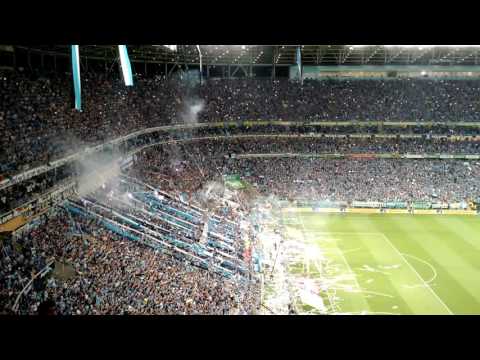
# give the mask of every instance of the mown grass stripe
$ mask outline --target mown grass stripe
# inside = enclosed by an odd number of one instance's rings
[[[451,257],[451,251],[436,251],[443,241],[441,235],[445,233],[441,226],[432,223],[432,221],[418,220],[412,218],[408,221],[402,221],[396,220],[390,224],[391,231],[388,235],[390,239],[401,252],[413,255],[428,262],[436,269],[437,277],[430,285],[455,314],[465,314],[480,313],[480,305],[476,298],[462,282],[459,282],[455,275],[457,270],[453,271],[445,266]],[[430,274],[429,270],[412,261],[412,266],[416,267],[423,278],[428,278]],[[428,232],[428,227],[436,227],[432,232]]]

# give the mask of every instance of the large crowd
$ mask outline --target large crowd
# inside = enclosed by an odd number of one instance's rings
[[[173,156],[181,150],[184,155],[197,156],[217,157],[226,154],[302,153],[307,154],[334,154],[377,153],[420,154],[478,154],[480,150],[480,142],[473,140],[452,141],[448,139],[392,138],[367,137],[363,138],[339,138],[302,135],[285,137],[280,136],[227,137],[212,139],[186,141],[182,144],[176,145],[167,145],[155,149],[164,149]]]
[[[18,239],[2,242],[2,250],[0,254],[0,313],[37,314],[42,303],[49,301],[54,304],[56,315],[111,314],[254,314],[259,308],[259,283],[229,279],[192,265],[180,259],[158,252],[147,246],[133,242],[107,230],[95,221],[88,221],[79,217],[69,218],[68,214],[62,213],[44,220],[41,225]],[[50,259],[55,259],[48,275],[34,282],[30,290],[20,297],[17,308],[13,309],[17,296],[33,276],[46,266]]]
[[[0,176],[5,177],[40,164],[45,164],[88,145],[97,144],[141,129],[174,123],[197,122],[276,120],[301,122],[348,121],[410,121],[471,122],[480,120],[480,80],[390,79],[305,81],[303,85],[285,80],[209,80],[202,86],[191,86],[163,78],[138,79],[133,87],[125,87],[120,79],[98,74],[84,74],[82,81],[83,108],[81,113],[71,108],[71,80],[68,76],[36,77],[18,73],[0,73]],[[212,193],[225,197],[224,175],[240,175],[260,195],[289,199],[352,201],[418,201],[463,202],[480,197],[480,163],[472,160],[341,159],[236,157],[241,154],[286,153],[318,154],[323,153],[421,153],[478,154],[480,141],[468,140],[436,139],[431,134],[456,135],[448,126],[436,128],[412,128],[411,132],[422,134],[420,138],[344,137],[256,137],[237,139],[230,135],[247,134],[333,132],[341,134],[356,132],[375,134],[381,131],[392,134],[403,130],[380,129],[376,125],[360,128],[353,125],[317,128],[305,124],[288,128],[271,125],[258,129],[255,125],[196,130],[192,133],[168,134],[163,140],[187,138],[185,142],[152,147],[138,153],[128,174],[199,207],[206,208],[213,200]],[[38,227],[16,239],[6,237],[0,241],[0,311],[6,313],[34,314],[48,300],[52,301],[58,314],[251,314],[259,309],[259,284],[255,281],[240,281],[229,279],[120,236],[95,221],[67,214],[59,208],[57,216],[44,217]],[[70,179],[73,169],[65,167],[28,180],[0,191],[0,214],[9,210],[48,190],[56,183]],[[52,261],[52,271],[32,283],[32,288],[19,298],[18,309],[14,308],[15,299],[31,278]],[[136,147],[163,138],[162,134],[146,136],[132,142]],[[190,137],[219,134],[225,138],[189,141]],[[223,215],[232,218],[234,213],[226,206]],[[476,135],[479,131],[463,128],[468,135]],[[162,223],[166,230],[178,235],[173,229]]]
[[[202,188],[206,181],[215,179],[211,174],[218,175],[223,173],[223,165],[215,160],[242,154],[289,153],[311,154],[334,153],[347,154],[385,153],[412,154],[459,154],[470,155],[479,154],[480,142],[475,140],[463,140],[453,141],[449,139],[399,138],[385,138],[373,137],[357,138],[307,137],[261,137],[237,138],[223,135],[221,139],[187,140],[183,143],[160,146],[156,146],[152,156],[157,159],[158,164],[152,162],[147,157],[148,166],[135,168],[137,172],[150,174],[150,180],[171,192],[179,194],[183,192],[189,193]],[[68,164],[0,191],[0,215],[26,202],[47,191],[60,181],[68,180],[75,169]],[[211,171],[203,171],[197,160],[203,158],[202,164]],[[188,171],[181,170],[188,167]]]
[[[388,159],[362,160],[354,159],[336,160],[314,159],[276,159],[274,167],[271,159],[240,159],[228,165],[229,172],[241,174],[258,188],[261,193],[267,196],[273,195],[283,199],[294,200],[298,199],[309,200],[326,200],[351,202],[356,201],[401,201],[410,202],[421,201],[454,203],[477,199],[480,194],[480,164],[455,160],[394,160]]]
[[[304,81],[302,85],[280,80],[273,81],[223,80],[209,83],[198,92],[208,103],[206,110],[201,116],[204,121],[216,116],[231,120],[249,119],[280,120],[311,120],[350,121],[359,120],[402,121],[477,121],[479,106],[477,99],[480,89],[480,82],[476,80],[444,80],[413,78],[411,79],[363,79],[339,80],[331,79],[323,81],[311,80]]]
[[[0,77],[0,129],[3,135],[0,139],[0,174],[6,176],[38,164],[43,164],[88,145],[97,144],[141,129],[168,124],[196,121],[208,122],[248,120],[329,121],[362,121],[366,120],[393,121],[436,121],[440,122],[477,121],[480,108],[478,97],[480,90],[480,80],[389,79],[305,81],[303,85],[286,80],[209,80],[202,86],[190,86],[177,80],[161,78],[138,78],[133,87],[125,87],[120,77],[94,73],[84,73],[82,79],[82,112],[75,111],[72,106],[71,77],[59,74],[46,77],[29,75],[19,72],[1,72]]]
[[[65,165],[26,180],[0,190],[0,215],[1,215],[19,206],[22,206],[31,201],[61,185],[73,180],[71,163]]]
[[[176,191],[189,193],[193,198],[201,192],[204,184],[213,181],[222,182],[224,174],[238,174],[265,195],[274,195],[283,199],[331,200],[352,202],[361,200],[374,201],[434,201],[459,202],[478,198],[480,194],[480,165],[479,161],[416,159],[354,159],[284,158],[235,158],[232,153],[242,154],[269,153],[275,152],[284,153],[289,152],[312,153],[320,147],[332,151],[343,147],[347,150],[353,148],[364,151],[391,151],[403,147],[402,143],[390,144],[372,143],[367,140],[352,142],[342,140],[339,144],[336,140],[330,143],[301,141],[297,143],[288,141],[255,140],[245,143],[241,142],[227,143],[216,140],[204,140],[186,144],[173,146],[168,145],[153,147],[139,155],[136,163],[131,172],[148,182]],[[422,149],[421,144],[416,144]]]

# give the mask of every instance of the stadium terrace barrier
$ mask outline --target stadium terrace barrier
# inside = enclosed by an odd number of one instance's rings
[[[346,158],[355,159],[364,159],[368,160],[375,159],[442,159],[475,160],[480,160],[480,155],[468,154],[455,155],[449,154],[409,154],[387,153],[350,154],[350,153],[341,154],[335,153],[313,153],[309,154],[299,153],[266,153],[264,154],[233,154],[231,158],[237,159],[260,158],[298,158],[296,157],[305,158],[314,158],[337,159],[342,159]]]
[[[354,209],[377,209],[381,212],[390,213],[395,213],[397,210],[399,214],[410,210],[418,212],[421,210],[431,210],[436,211],[440,210],[445,213],[454,213],[455,210],[463,213],[467,211],[477,211],[476,206],[473,202],[453,203],[414,203],[415,205],[402,202],[365,202],[355,201],[348,205],[344,202],[330,202],[326,203],[321,201],[298,201],[293,203],[285,202],[279,202],[279,206],[287,211],[293,211],[302,212],[302,209],[307,209],[307,211],[324,212],[336,212],[347,208]]]
[[[175,132],[181,130],[189,130],[203,128],[223,128],[245,126],[245,127],[260,126],[269,126],[273,125],[289,127],[294,126],[319,126],[332,127],[353,125],[358,126],[412,126],[429,127],[438,125],[454,127],[463,126],[480,128],[480,123],[474,122],[392,122],[366,121],[359,122],[345,121],[305,122],[269,121],[233,121],[229,122],[222,122],[170,125],[143,129],[98,145],[87,147],[77,153],[69,155],[63,158],[53,161],[47,165],[42,165],[15,175],[8,178],[0,179],[0,190],[18,183],[63,165],[69,162],[77,160],[89,155],[106,149],[112,146],[117,146],[129,140],[136,138],[140,136],[157,132]],[[317,134],[313,135],[288,135],[284,137],[334,137],[343,138],[349,136],[355,138],[367,138],[373,136],[370,134]],[[394,135],[382,134],[376,134],[375,137],[380,138],[390,138],[400,136],[400,138],[419,138],[423,135],[411,134]],[[454,139],[459,140],[465,140],[480,141],[480,136],[455,136]],[[156,142],[152,144],[145,145],[136,150],[131,151],[127,156],[137,152],[147,147],[158,145],[164,143],[169,143],[168,142]],[[452,139],[452,137],[441,135],[432,135],[431,137],[435,139],[437,138]],[[236,136],[218,136],[212,138],[242,138],[243,136],[238,135]],[[183,140],[177,140],[174,142],[187,142],[194,139],[185,139]],[[279,135],[263,135],[267,137],[275,137]],[[254,137],[260,135],[248,135],[245,137]],[[204,140],[209,137],[203,137]],[[197,138],[198,141],[203,138]]]
[[[192,252],[203,257],[207,256],[212,257],[214,248],[223,250],[231,253],[235,253],[235,247],[223,241],[227,239],[223,235],[209,231],[207,233],[207,246],[203,245],[187,242],[171,236],[168,230],[164,229],[157,225],[151,223],[145,219],[138,218],[130,214],[126,216],[114,209],[114,207],[106,207],[102,205],[95,200],[87,197],[77,200],[69,200],[70,208],[69,210],[81,216],[94,217],[100,218],[106,228],[131,240],[137,241],[144,240],[144,238],[140,231],[154,238],[166,240],[169,243],[181,249]],[[191,216],[191,214],[185,213],[166,205],[150,193],[141,193],[135,193],[135,196],[142,195],[139,199],[132,198],[144,205],[155,206],[156,214],[148,214],[159,218],[173,226],[177,229],[181,228],[192,234],[196,226],[158,209],[171,209],[168,211],[174,211],[177,216],[180,211],[181,214]],[[221,251],[216,251],[215,258],[222,256],[243,264],[243,261]],[[142,205],[138,210],[148,213]],[[231,224],[224,224],[228,227]],[[141,237],[134,234],[138,233]],[[116,199],[123,203],[120,199]],[[240,268],[237,269],[241,272]]]
[[[203,259],[185,250],[186,248],[190,248],[190,245],[171,237],[165,236],[155,237],[147,233],[136,230],[100,215],[82,208],[82,206],[68,200],[65,206],[68,211],[80,216],[90,218],[95,218],[100,221],[106,228],[119,235],[131,240],[139,242],[173,256],[180,255],[189,260],[192,264],[206,268],[210,268],[214,271],[224,276],[229,277],[233,276],[233,273],[227,269],[215,264],[209,264],[206,259]]]
[[[20,299],[30,291],[32,287],[33,282],[38,278],[42,278],[52,270],[52,265],[54,264],[55,260],[53,259],[49,259],[46,266],[43,268],[38,272],[31,277],[31,278],[23,288],[18,295],[12,308],[14,312],[18,312],[19,307]]]
[[[22,216],[26,218],[32,217],[35,214],[48,208],[50,205],[58,202],[73,194],[75,184],[73,180],[68,180],[56,186],[52,189],[36,198],[0,216],[0,224],[3,224],[17,217]]]
[[[399,214],[422,215],[478,215],[477,211],[473,210],[458,210],[442,209],[432,210],[415,209],[411,210],[405,209],[397,209],[365,208],[352,208],[350,207],[343,210],[338,208],[295,208],[290,207],[286,208],[282,208],[282,212],[287,213],[344,213],[367,214]]]

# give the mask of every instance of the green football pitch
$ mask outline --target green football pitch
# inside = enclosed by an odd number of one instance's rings
[[[281,222],[284,230],[284,262],[287,274],[296,289],[295,304],[301,313],[314,314],[480,314],[480,218],[475,216],[431,215],[412,215],[283,213]]]

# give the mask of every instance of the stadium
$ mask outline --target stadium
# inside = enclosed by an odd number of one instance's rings
[[[0,314],[17,315],[455,315],[480,314],[480,219],[480,45],[0,45],[0,275]]]

